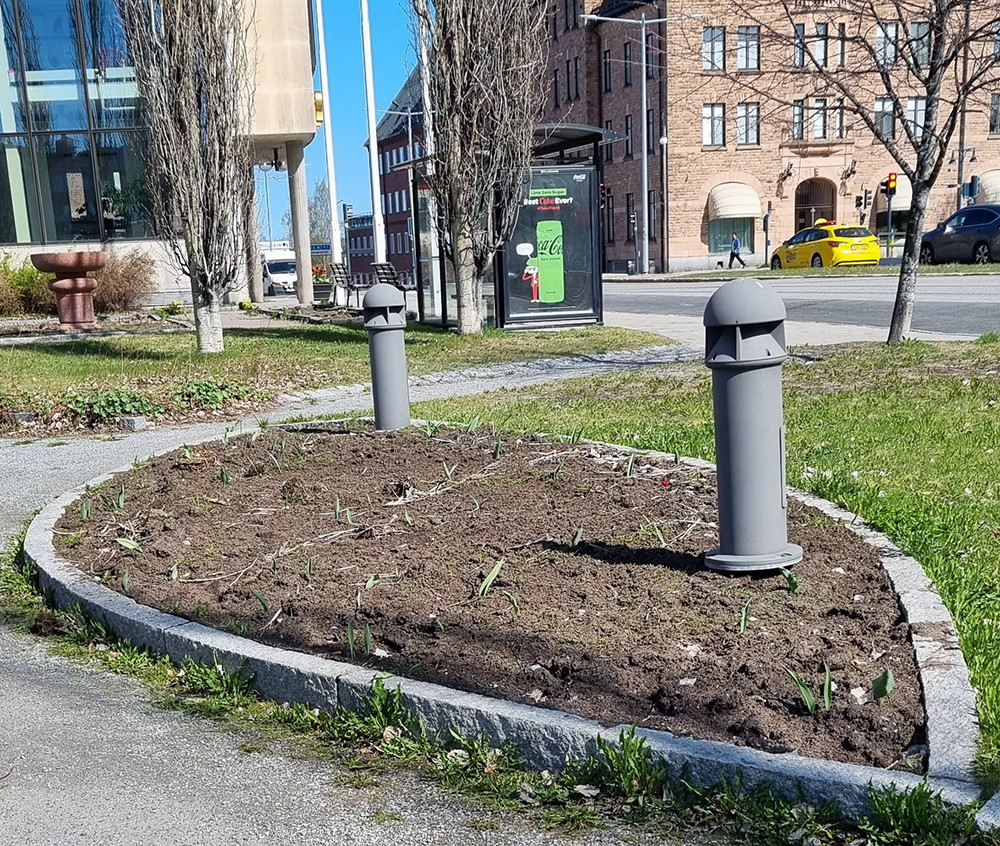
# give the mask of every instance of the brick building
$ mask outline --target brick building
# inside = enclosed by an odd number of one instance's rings
[[[770,237],[773,246],[820,217],[855,223],[864,211],[866,224],[880,233],[886,229],[885,201],[877,186],[897,165],[857,116],[849,115],[833,90],[824,90],[810,67],[814,55],[832,70],[847,69],[859,61],[848,33],[859,25],[847,8],[830,1],[792,5],[792,23],[783,4],[774,4],[772,20],[741,20],[737,4],[685,5],[682,18],[669,5],[633,0],[549,0],[550,55],[547,76],[549,89],[542,121],[593,125],[621,132],[628,139],[603,147],[605,193],[604,230],[606,271],[624,271],[637,250],[628,214],[648,215],[651,265],[672,270],[713,266],[727,257],[733,230],[740,235],[746,253],[764,259],[763,216],[771,204]],[[958,207],[958,160],[964,160],[966,181],[973,172],[980,177],[980,202],[1000,199],[1000,84],[995,95],[986,91],[978,104],[969,103],[965,142],[955,134],[955,162],[944,168],[932,193],[927,219],[928,229]],[[904,54],[920,36],[919,21],[878,26],[878,49],[905,81]],[[671,20],[649,27],[647,41],[647,134],[642,138],[641,67],[643,46],[636,21],[642,16]],[[893,215],[896,232],[904,225],[910,198],[909,184],[901,174]],[[873,78],[870,93],[876,119],[899,123]],[[924,99],[906,97],[908,120],[920,123]],[[641,198],[641,157],[647,155],[649,193]],[[582,14],[593,14],[619,20],[584,23]],[[774,35],[788,27],[788,38]]]

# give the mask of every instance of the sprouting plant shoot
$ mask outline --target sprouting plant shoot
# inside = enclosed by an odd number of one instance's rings
[[[334,508],[335,518],[339,520],[341,513],[341,506],[339,497],[335,499]]]
[[[194,459],[194,452],[189,446],[184,446],[182,449],[185,459],[190,460]]]
[[[629,457],[625,473],[626,477],[631,477],[633,474],[634,467],[636,455],[634,452]]]
[[[126,570],[123,575],[121,579],[121,586],[124,593],[128,593],[129,579],[129,572],[130,571]]]
[[[372,650],[372,633],[370,628],[370,624],[366,624],[364,635],[364,645],[366,654],[371,656]]]
[[[132,539],[123,537],[116,538],[117,543],[122,547],[128,550],[141,553],[142,549],[139,543]]]
[[[794,595],[798,593],[800,584],[798,579],[786,568],[779,568],[779,571],[785,580],[790,595]]]
[[[220,480],[223,486],[229,486],[230,482],[230,478],[226,469],[223,465],[220,469]]]
[[[659,526],[656,523],[652,524],[652,528],[659,542],[661,548],[665,548],[667,545],[665,538]]]
[[[504,591],[504,596],[511,605],[514,611],[515,615],[520,615],[520,608],[519,603],[517,597],[512,594],[508,592]]]
[[[741,634],[746,633],[749,616],[749,611],[751,600],[748,598],[742,609],[739,620],[739,631]]]
[[[559,462],[559,463],[555,469],[552,474],[553,479],[557,478],[559,474],[565,465],[567,460],[566,458]]]
[[[447,480],[451,482],[455,470],[458,465],[453,465],[449,468],[446,462],[442,462],[445,475]]]
[[[261,605],[264,612],[267,616],[271,613],[269,604],[266,598],[259,592],[255,589],[251,588],[251,591]]]
[[[803,703],[807,711],[810,715],[814,714],[816,709],[816,701],[810,689],[804,680],[796,673],[787,667],[783,667],[788,675],[796,686]]]
[[[354,627],[352,621],[347,621],[347,638],[351,659],[353,660],[355,656],[354,639]]]
[[[81,500],[80,505],[80,515],[81,521],[86,522],[91,519],[92,507],[92,501],[88,500]]]
[[[407,525],[412,525],[412,518],[407,509],[404,509],[404,520]]]
[[[831,709],[832,705],[833,686],[830,668],[826,662],[824,662],[824,666],[825,674],[823,686],[823,694],[824,708],[827,712]]]
[[[505,559],[501,558],[479,586],[478,593],[479,597],[484,599],[502,569]]]
[[[501,453],[501,441],[498,439],[494,447],[493,454],[493,460],[499,460]]]
[[[872,695],[875,701],[879,701],[888,698],[894,688],[895,681],[891,669],[885,669],[887,670],[872,682]]]
[[[475,434],[478,429],[480,425],[481,419],[479,415],[475,415],[470,421],[467,426],[467,432],[470,434]]]
[[[583,526],[577,528],[575,532],[570,546],[574,549],[578,547],[581,542],[582,542],[584,533]]]
[[[123,483],[120,487],[116,503],[116,508],[119,510],[123,508],[125,503],[125,487]]]

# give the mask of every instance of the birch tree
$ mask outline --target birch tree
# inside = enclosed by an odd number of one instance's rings
[[[247,48],[252,36],[253,4],[242,0],[119,0],[122,18],[149,129],[146,156],[147,177],[156,232],[170,247],[177,268],[190,278],[198,346],[200,353],[216,353],[224,350],[220,302],[245,271],[247,221],[255,214],[252,179],[253,149],[250,131],[252,80]]]
[[[871,139],[884,147],[911,183],[912,193],[896,297],[887,342],[903,341],[911,327],[922,236],[930,194],[952,152],[950,144],[966,112],[987,110],[985,89],[995,84],[1000,56],[1000,36],[996,10],[973,0],[841,0],[829,6],[800,0],[737,0],[730,19],[759,27],[761,65],[759,73],[749,74],[727,69],[721,73],[737,88],[769,105],[771,113],[792,116],[802,137],[803,104],[817,97],[843,111],[836,119],[853,123],[855,146]],[[793,125],[788,136],[794,144],[796,129]]]
[[[426,66],[429,70],[430,103],[424,105],[432,111],[435,137],[426,176],[445,221],[450,239],[450,256],[457,282],[458,330],[461,334],[479,333],[483,328],[482,288],[497,249],[511,236],[520,205],[522,189],[532,154],[535,122],[543,101],[541,74],[546,59],[545,4],[520,0],[411,0],[419,25],[431,34]]]

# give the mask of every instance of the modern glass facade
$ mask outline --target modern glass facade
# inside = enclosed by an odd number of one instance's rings
[[[115,0],[0,0],[3,34],[0,44],[0,67],[7,67],[7,83],[0,82],[0,245],[14,245],[149,237],[143,154],[143,114]]]

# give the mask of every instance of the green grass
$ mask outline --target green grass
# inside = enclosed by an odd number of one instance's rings
[[[756,268],[748,267],[773,278],[826,277],[898,276],[900,272],[900,265],[879,264],[881,265],[849,265],[815,268],[811,267],[795,268],[783,268],[779,270],[771,270],[769,265],[761,265]],[[972,264],[947,263],[920,267],[918,273],[928,275],[951,275],[955,274],[974,275],[991,275],[1000,271],[1000,265],[989,265],[983,266]],[[727,279],[734,275],[725,268],[698,273],[686,274],[677,277],[677,281]],[[745,271],[737,269],[740,275],[746,275]]]
[[[976,691],[983,735],[977,765],[983,786],[992,792],[1000,785],[1000,374],[1000,343],[991,335],[975,343],[942,345],[908,342],[898,347],[866,346],[809,365],[791,361],[784,367],[789,482],[846,506],[886,533],[924,565],[954,618]],[[713,459],[714,443],[709,371],[699,365],[686,365],[650,373],[606,376],[505,393],[415,406],[413,416],[461,422],[477,417],[502,429],[567,435],[581,430],[586,438]]]
[[[152,417],[175,408],[223,408],[231,400],[272,396],[284,391],[365,382],[370,379],[367,336],[360,324],[323,326],[290,325],[277,328],[231,329],[225,333],[226,352],[213,356],[198,356],[193,334],[148,335],[0,348],[0,410],[34,410],[46,416],[60,409],[87,418],[127,413],[144,413]],[[555,356],[640,348],[664,343],[663,337],[623,329],[596,327],[555,332],[488,332],[469,338],[432,327],[411,325],[405,334],[409,373],[419,374],[462,367]]]

